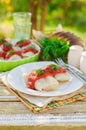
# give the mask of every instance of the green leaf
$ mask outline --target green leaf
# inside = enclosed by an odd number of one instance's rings
[[[43,72],[43,70],[42,69],[38,69],[36,72],[38,76],[42,74]]]
[[[59,67],[57,65],[52,65],[52,70],[55,70]]]
[[[9,55],[12,55],[14,52],[12,49],[9,51]]]

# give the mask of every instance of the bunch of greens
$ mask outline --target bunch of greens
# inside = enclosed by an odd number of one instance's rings
[[[49,60],[47,61],[52,60],[53,60],[60,57],[64,60],[66,60],[66,56],[69,50],[69,48],[70,44],[66,41],[64,39],[62,40],[58,40],[58,37],[54,37],[53,39],[48,38],[44,38],[40,40],[37,41],[39,42],[41,49],[41,60]]]

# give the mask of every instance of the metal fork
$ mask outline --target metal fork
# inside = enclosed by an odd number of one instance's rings
[[[80,70],[70,65],[65,63],[61,58],[57,58],[56,60],[55,58],[55,62],[59,65],[63,67],[64,67],[70,71],[78,78],[85,84],[86,84],[86,76],[84,75],[83,74]]]

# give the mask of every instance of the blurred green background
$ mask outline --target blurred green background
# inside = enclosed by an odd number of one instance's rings
[[[14,36],[13,19],[13,13],[16,12],[21,12],[25,11],[32,12],[32,29],[40,30],[46,32],[52,32],[57,29],[58,24],[62,24],[64,31],[69,31],[73,33],[74,33],[79,36],[84,40],[86,40],[86,0],[0,0],[0,37],[8,37],[13,38]]]

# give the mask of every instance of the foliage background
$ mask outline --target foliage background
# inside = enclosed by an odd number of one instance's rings
[[[69,31],[74,33],[81,37],[85,40],[86,30],[86,0],[0,0],[0,36],[8,37],[12,37],[14,36],[13,33],[14,30],[13,25],[13,12],[30,11],[30,9],[33,7],[30,7],[30,2],[33,2],[35,5],[38,4],[37,13],[38,14],[34,14],[34,16],[37,15],[37,29],[40,30],[40,27],[41,11],[44,11],[41,8],[39,3],[42,1],[47,1],[45,7],[46,5],[46,15],[44,25],[44,31],[47,32],[47,31],[49,32],[54,31],[57,27],[58,24],[62,24],[63,27],[65,31]]]

